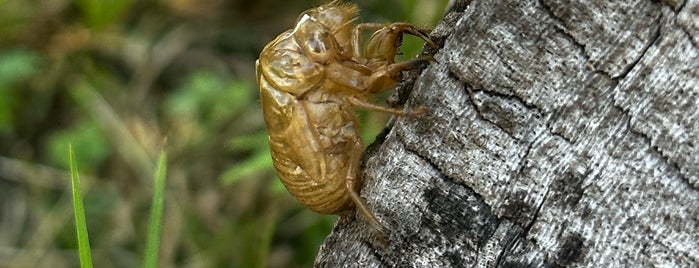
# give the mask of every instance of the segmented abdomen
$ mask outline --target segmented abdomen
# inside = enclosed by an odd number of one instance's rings
[[[358,168],[351,163],[351,153],[361,153],[363,147],[356,133],[356,116],[349,106],[343,105],[330,101],[318,103],[306,100],[299,100],[293,95],[277,90],[267,80],[263,74],[259,78],[261,100],[265,119],[269,132],[269,141],[274,165],[281,180],[291,194],[302,204],[319,213],[334,214],[352,207],[346,183],[350,168]]]

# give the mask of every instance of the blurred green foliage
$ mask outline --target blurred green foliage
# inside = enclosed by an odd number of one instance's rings
[[[127,7],[131,4],[132,0],[78,0],[75,2],[80,11],[81,11],[83,24],[92,29],[102,29],[114,21],[126,11]]]
[[[13,123],[16,119],[13,114],[13,106],[19,104],[18,98],[19,92],[15,89],[15,85],[19,82],[34,74],[37,71],[39,56],[33,51],[25,49],[8,49],[10,50],[0,51],[0,132],[4,132],[11,131],[14,125]]]
[[[276,177],[272,166],[254,78],[254,62],[261,48],[278,34],[292,26],[299,13],[320,3],[313,0],[274,1],[214,0],[0,0],[0,215],[12,215],[0,217],[0,267],[74,267],[79,264],[72,215],[70,183],[66,153],[67,144],[72,144],[83,182],[85,211],[95,267],[134,267],[141,263],[153,191],[153,175],[159,150],[168,150],[168,173],[158,264],[164,267],[311,267],[319,246],[332,227],[335,216],[319,215],[301,206],[289,195]],[[369,22],[405,21],[432,27],[441,16],[447,1],[356,0],[361,10],[361,20]],[[385,125],[386,115],[361,112],[363,136],[368,144]],[[416,54],[422,46],[422,41],[407,37],[402,47],[404,59]]]
[[[97,124],[90,120],[85,120],[74,126],[57,130],[53,133],[49,134],[47,144],[48,156],[52,164],[61,168],[69,168],[68,158],[65,157],[65,152],[69,144],[72,144],[73,149],[76,153],[76,164],[82,167],[83,165],[90,168],[95,168],[100,166],[108,155],[109,151],[107,142],[103,133]]]
[[[165,99],[164,107],[166,114],[170,117],[176,117],[183,116],[193,120],[199,123],[200,127],[213,126],[220,126],[230,120],[229,117],[238,114],[247,106],[254,101],[253,95],[254,91],[249,90],[253,85],[245,81],[233,79],[226,79],[209,72],[203,70],[192,73],[185,79],[184,83]]]

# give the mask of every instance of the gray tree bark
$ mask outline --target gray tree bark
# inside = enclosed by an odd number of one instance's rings
[[[433,33],[444,44],[433,63],[413,81],[406,106],[428,108],[430,112],[422,116],[396,118],[367,151],[363,166],[364,186],[361,194],[379,219],[390,231],[388,245],[380,244],[368,223],[356,212],[344,213],[321,248],[315,264],[320,267],[525,267],[556,266],[634,267],[643,266],[698,267],[699,257],[699,1],[557,1],[553,0],[525,1],[459,1]]]

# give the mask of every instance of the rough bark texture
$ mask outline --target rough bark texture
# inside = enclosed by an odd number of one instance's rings
[[[443,47],[436,55],[436,60],[414,80],[406,105],[428,107],[430,112],[424,116],[397,118],[365,155],[363,173],[366,182],[361,193],[382,223],[390,230],[390,242],[383,247],[366,221],[355,212],[344,213],[321,249],[315,265],[324,267],[510,267],[569,266],[625,267],[648,266],[695,267],[699,266],[699,1],[666,1],[518,1],[460,1],[433,33],[443,39]]]

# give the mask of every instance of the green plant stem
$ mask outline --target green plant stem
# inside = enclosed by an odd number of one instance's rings
[[[143,268],[153,268],[157,267],[158,261],[160,238],[160,233],[164,202],[164,193],[167,163],[166,155],[164,151],[161,151],[155,175],[154,188],[154,193],[148,230]]]
[[[93,267],[90,247],[85,214],[82,198],[80,182],[75,156],[71,145],[69,144],[69,162],[70,167],[72,191],[75,220],[79,254],[80,263],[82,268],[91,268]]]

